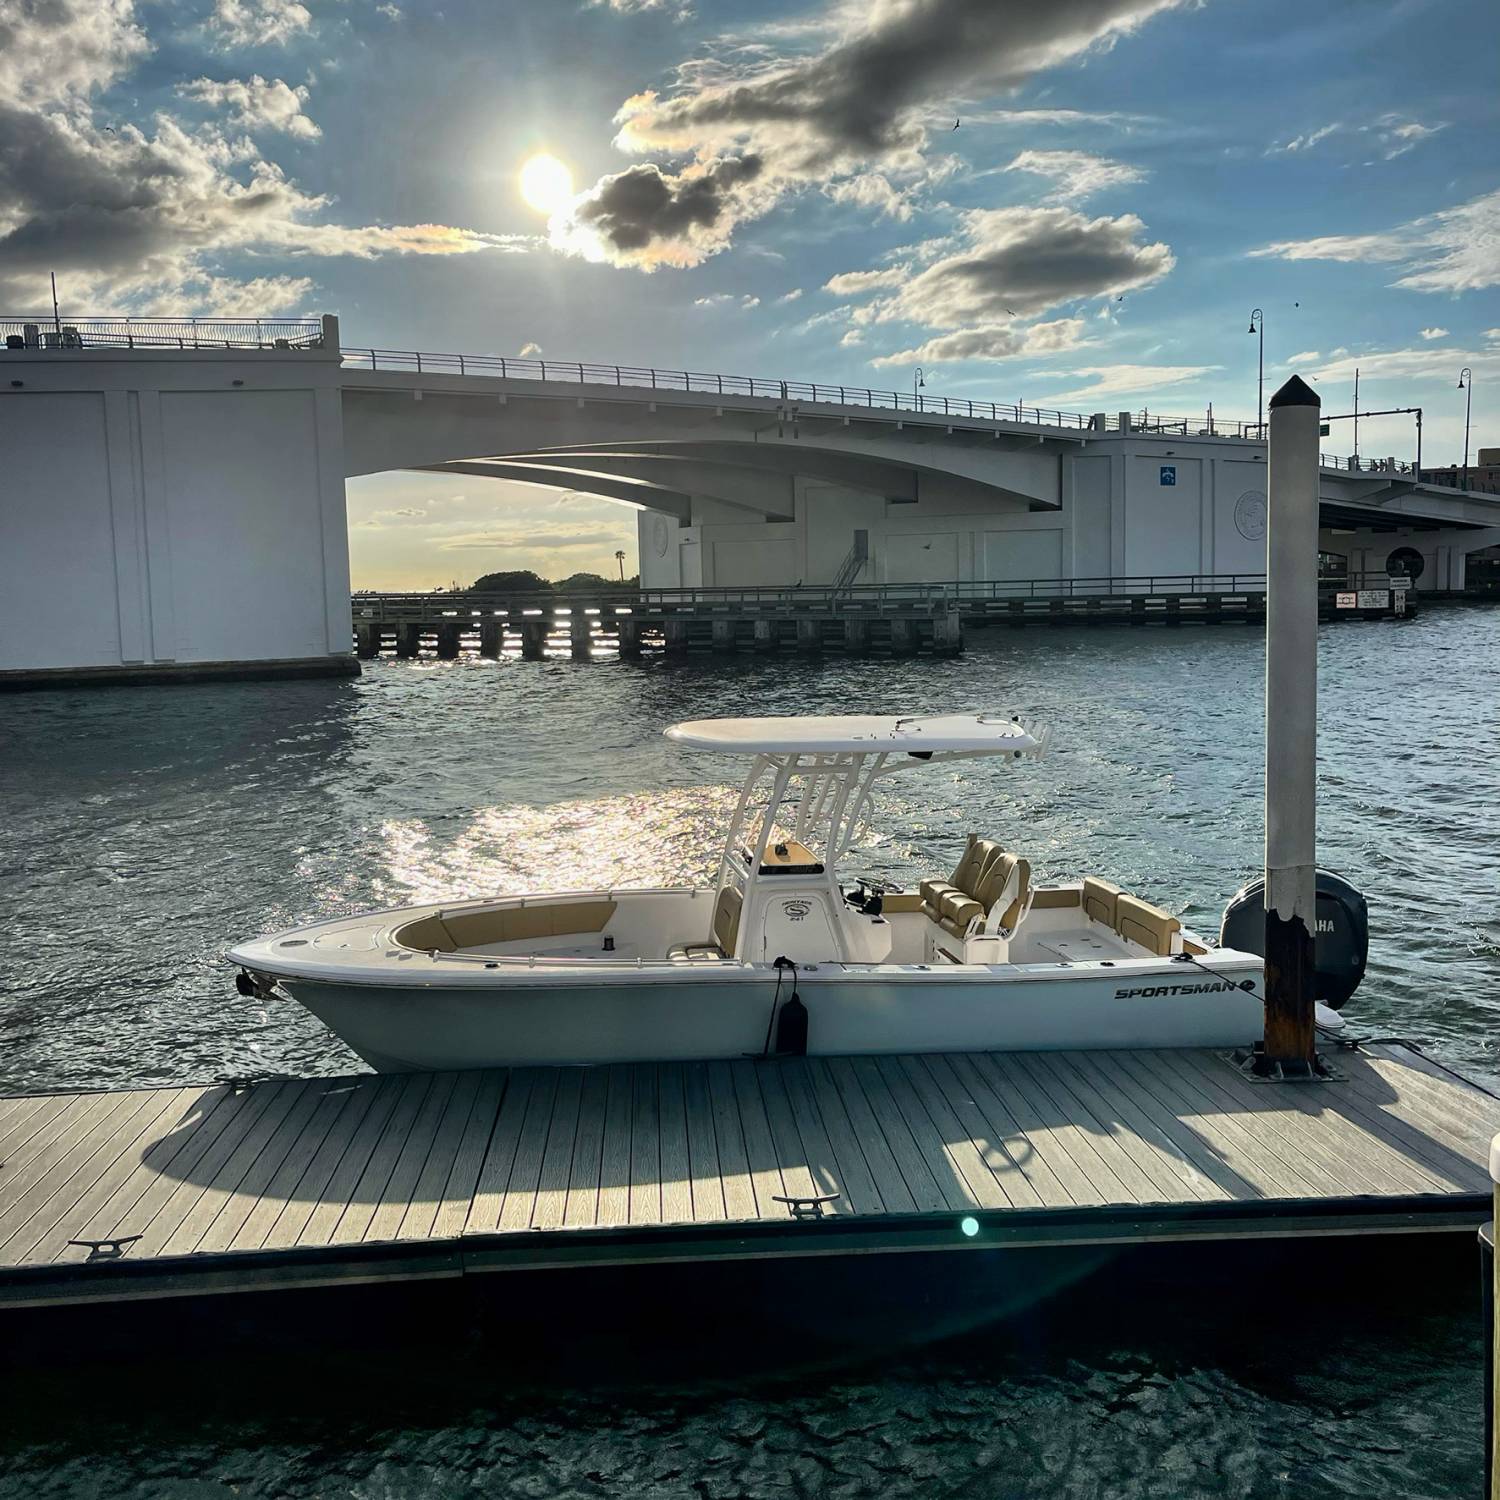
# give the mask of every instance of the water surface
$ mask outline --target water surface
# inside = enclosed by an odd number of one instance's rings
[[[221,1072],[335,1073],[362,1065],[297,1006],[242,1000],[220,955],[236,939],[316,917],[427,898],[682,879],[711,871],[736,767],[664,743],[661,727],[686,716],[857,711],[1001,710],[1054,726],[1054,753],[1040,765],[978,764],[914,773],[891,790],[853,868],[906,880],[951,865],[972,829],[1030,857],[1036,877],[1103,874],[1213,933],[1224,903],[1261,859],[1261,636],[1251,627],[973,631],[958,660],[697,659],[682,663],[377,662],[357,681],[40,692],[0,703],[0,1089],[207,1081]],[[1336,1321],[1307,1379],[1287,1377],[1277,1331],[1193,1343],[1145,1328],[1029,1354],[999,1336],[715,1396],[651,1381],[612,1395],[490,1393],[473,1409],[358,1421],[271,1409],[208,1413],[198,1427],[91,1424],[35,1442],[12,1430],[0,1452],[0,1493],[127,1495],[609,1495],[1452,1494],[1479,1450],[1479,1341],[1466,1294],[1435,1301],[1395,1286],[1399,1317],[1364,1302]],[[1500,985],[1500,611],[1449,608],[1404,625],[1347,623],[1324,630],[1320,650],[1320,856],[1370,897],[1371,974],[1347,1012],[1357,1030],[1422,1038],[1445,1061],[1493,1080]]]

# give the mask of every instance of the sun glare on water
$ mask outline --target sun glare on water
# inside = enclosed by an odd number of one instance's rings
[[[533,209],[542,214],[551,215],[563,209],[572,199],[574,190],[572,173],[566,164],[551,154],[543,153],[532,156],[524,164],[520,173],[520,191],[525,202]]]

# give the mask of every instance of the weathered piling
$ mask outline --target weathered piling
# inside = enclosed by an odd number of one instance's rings
[[[1315,1028],[1316,779],[1317,645],[1318,616],[1319,396],[1295,375],[1271,398],[1268,449],[1265,849],[1265,1035],[1260,1070],[1276,1076],[1309,1076],[1317,1068]]]
[[[569,625],[570,649],[572,658],[576,660],[588,660],[592,654],[592,630],[590,618],[584,610],[576,609],[571,615]]]

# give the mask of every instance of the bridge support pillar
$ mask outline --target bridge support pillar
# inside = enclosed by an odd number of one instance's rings
[[[437,654],[440,659],[449,660],[457,658],[460,648],[460,626],[455,623],[444,623],[437,628]]]
[[[412,659],[418,655],[420,644],[420,626],[413,623],[404,623],[397,626],[396,639],[397,657],[404,659]]]
[[[916,624],[914,619],[907,617],[893,617],[890,621],[890,639],[892,652],[899,655],[912,654],[917,649]]]
[[[619,651],[622,657],[640,657],[642,648],[641,643],[640,620],[633,616],[618,616],[617,620]]]
[[[549,626],[549,622],[544,619],[526,618],[521,623],[522,649],[523,658],[535,660],[541,659],[544,655]]]
[[[571,614],[569,628],[571,655],[574,660],[589,660],[592,654],[592,635],[590,618],[580,606]]]
[[[357,653],[359,658],[368,660],[378,657],[383,643],[383,626],[371,623],[360,623],[356,625]]]
[[[712,648],[717,652],[733,652],[736,647],[736,622],[731,619],[716,619],[711,622],[711,638]]]
[[[769,619],[757,619],[753,620],[753,647],[756,652],[765,652],[773,650],[776,644],[775,622]]]
[[[864,618],[849,617],[843,621],[845,651],[850,654],[865,654],[869,648],[869,621]]]
[[[479,648],[481,656],[492,659],[499,658],[503,650],[504,634],[504,622],[497,619],[490,619],[482,622],[480,626],[480,641]]]
[[[814,653],[822,651],[822,621],[815,619],[799,618],[796,623],[796,644],[799,652]]]
[[[662,625],[665,648],[669,654],[677,654],[685,652],[688,644],[687,635],[688,626],[684,620],[664,620]]]
[[[961,652],[963,639],[961,617],[955,608],[933,615],[933,648],[935,653],[941,655],[956,655]]]

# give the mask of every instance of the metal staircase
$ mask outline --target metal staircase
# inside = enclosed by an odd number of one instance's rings
[[[841,564],[832,584],[832,591],[835,596],[848,590],[862,571],[868,558],[868,530],[856,529],[854,533],[853,545]]]

